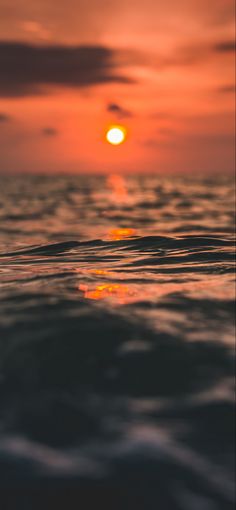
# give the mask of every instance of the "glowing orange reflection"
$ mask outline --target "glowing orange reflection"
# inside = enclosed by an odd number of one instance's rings
[[[115,229],[111,229],[109,233],[109,238],[113,240],[120,240],[125,239],[125,238],[134,236],[136,234],[136,230],[132,228],[119,228]]]
[[[93,269],[89,270],[90,273],[98,275],[106,275],[110,274],[110,271],[99,269]]]
[[[110,198],[113,203],[121,204],[122,203],[127,203],[129,199],[129,195],[128,191],[124,177],[114,174],[107,176],[107,178],[106,183],[111,192]]]
[[[130,295],[131,293],[127,285],[120,284],[105,283],[98,285],[93,289],[89,289],[88,285],[82,284],[79,285],[79,289],[84,293],[84,297],[88,299],[95,300],[100,300],[108,298],[115,297],[120,303],[124,302],[126,297]]]

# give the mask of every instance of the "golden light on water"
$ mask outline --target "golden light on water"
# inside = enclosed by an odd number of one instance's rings
[[[123,284],[115,283],[103,283],[95,286],[94,288],[90,289],[88,285],[84,284],[79,284],[79,290],[83,292],[85,298],[93,300],[101,300],[109,298],[114,298],[121,303],[125,303],[127,298],[129,298],[132,294],[128,286]]]
[[[126,129],[122,126],[113,126],[107,131],[106,136],[106,140],[112,145],[119,145],[123,143],[125,141],[126,137]]]
[[[109,238],[113,240],[120,240],[135,236],[136,232],[136,230],[132,228],[119,228],[115,229],[111,229],[109,233]]]

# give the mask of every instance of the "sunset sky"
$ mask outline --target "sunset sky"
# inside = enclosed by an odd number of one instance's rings
[[[167,0],[163,2],[156,0],[23,0],[0,0],[0,172],[56,172],[129,172],[186,173],[193,174],[207,172],[228,173],[234,170],[234,39],[235,35],[234,0]],[[127,130],[127,139],[120,147],[108,145],[105,138],[106,131],[112,124],[122,124]]]

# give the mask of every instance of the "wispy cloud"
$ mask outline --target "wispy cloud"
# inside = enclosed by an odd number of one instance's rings
[[[214,43],[207,41],[197,41],[194,43],[177,48],[170,55],[163,57],[160,55],[156,57],[155,62],[156,67],[162,68],[175,67],[181,67],[194,65],[222,55],[228,54],[230,55],[234,53],[235,49],[235,44],[233,40],[219,40]]]

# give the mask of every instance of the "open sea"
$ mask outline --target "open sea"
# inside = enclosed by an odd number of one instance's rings
[[[235,419],[234,406],[234,296],[234,182],[228,177],[193,178],[111,175],[107,177],[85,176],[10,176],[0,178],[0,493],[8,488],[9,505],[1,508],[31,510],[45,508],[45,488],[55,490],[56,504],[47,508],[90,508],[144,510],[230,510],[234,508]],[[86,492],[87,506],[79,505],[81,490]]]

